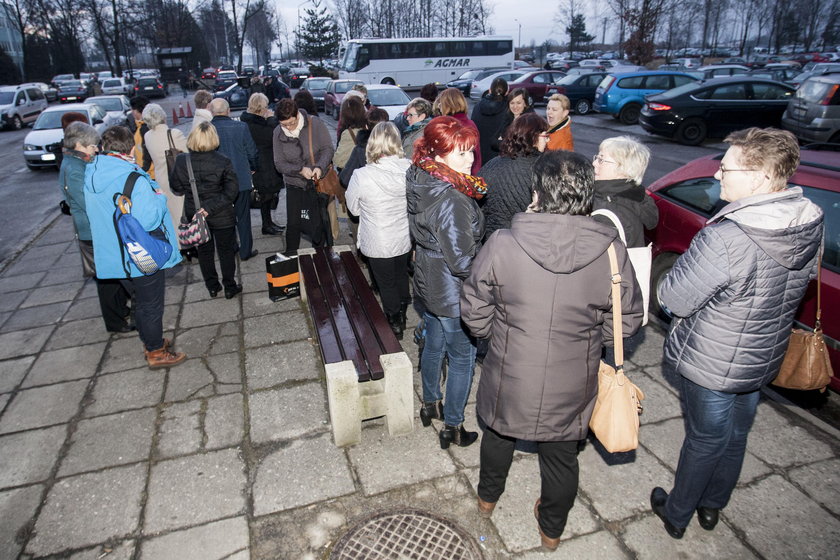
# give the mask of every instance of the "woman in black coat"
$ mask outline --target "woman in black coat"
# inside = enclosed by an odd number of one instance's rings
[[[185,196],[184,210],[187,218],[191,219],[197,211],[203,213],[212,236],[212,240],[197,247],[199,263],[204,281],[211,297],[216,297],[223,285],[226,299],[231,299],[242,291],[242,286],[236,283],[235,242],[236,216],[233,205],[238,195],[238,181],[231,162],[227,157],[217,151],[219,139],[215,126],[208,122],[202,122],[188,135],[187,144],[190,154],[179,154],[170,175],[170,187],[173,193]],[[197,210],[192,191],[188,167],[191,163],[200,204]],[[222,284],[220,285],[214,261],[214,245],[219,257],[222,275]]]
[[[534,112],[533,103],[529,93],[525,88],[516,88],[509,92],[506,97],[507,110],[503,114],[500,125],[491,142],[491,150],[500,151],[500,145],[505,133],[512,123],[522,115]]]
[[[508,90],[507,80],[498,76],[492,82],[489,90],[474,107],[471,115],[471,119],[478,129],[480,136],[479,144],[483,165],[498,155],[498,146],[495,150],[491,147],[506,115],[507,109],[506,95]]]
[[[273,164],[273,132],[278,123],[268,107],[268,97],[261,93],[255,93],[250,96],[247,110],[240,115],[240,120],[246,123],[259,152],[259,169],[252,175],[252,181],[260,200],[259,206],[262,220],[262,233],[266,235],[278,235],[283,232],[283,228],[275,224],[272,219],[271,210],[277,206],[277,196],[283,185],[283,178],[276,170]]]

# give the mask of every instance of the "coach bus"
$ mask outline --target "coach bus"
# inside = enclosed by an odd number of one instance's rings
[[[371,39],[353,39],[347,42],[339,68],[339,76],[343,79],[358,79],[369,84],[390,84],[405,87],[419,87],[428,83],[443,84],[456,78],[468,69],[490,67],[511,67],[514,60],[513,38],[504,36],[478,36],[473,37],[439,38]]]

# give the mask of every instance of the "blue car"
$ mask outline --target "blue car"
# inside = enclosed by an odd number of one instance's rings
[[[596,111],[609,114],[618,119],[624,124],[630,125],[638,122],[640,112],[645,102],[645,95],[659,93],[678,86],[699,81],[698,79],[686,73],[666,71],[645,71],[607,75],[598,86],[595,92],[593,107]]]

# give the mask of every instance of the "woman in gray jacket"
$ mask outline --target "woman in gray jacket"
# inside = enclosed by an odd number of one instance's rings
[[[717,525],[720,510],[726,506],[739,477],[748,437],[756,412],[760,388],[777,377],[786,350],[794,317],[811,278],[816,275],[817,257],[823,233],[823,214],[819,207],[804,197],[800,187],[787,188],[787,182],[799,164],[799,148],[795,137],[785,130],[752,128],[734,133],[724,140],[730,145],[715,176],[721,183],[721,198],[729,203],[697,235],[659,287],[659,300],[675,317],[665,344],[664,365],[680,374],[686,432],[671,494],[657,486],[651,493],[651,506],[670,536],[679,540],[696,510],[701,527],[710,531]]]
[[[583,156],[565,151],[550,151],[539,157],[534,166],[533,201],[528,212],[515,214],[510,229],[497,229],[475,259],[461,296],[461,317],[476,337],[490,337],[490,349],[483,363],[477,398],[477,414],[486,427],[482,436],[478,500],[479,513],[489,518],[504,490],[517,439],[537,441],[542,485],[535,509],[543,547],[553,550],[557,547],[578,489],[578,443],[586,437],[598,390],[597,376],[602,344],[612,345],[612,287],[608,248],[614,246],[621,276],[622,329],[629,336],[641,326],[642,300],[627,253],[615,230],[592,219],[593,167]]]

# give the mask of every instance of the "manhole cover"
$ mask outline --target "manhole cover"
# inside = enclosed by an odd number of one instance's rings
[[[330,556],[330,560],[483,560],[483,555],[468,535],[454,524],[446,520],[418,510],[401,510],[380,513],[362,520],[352,528],[337,542]]]

